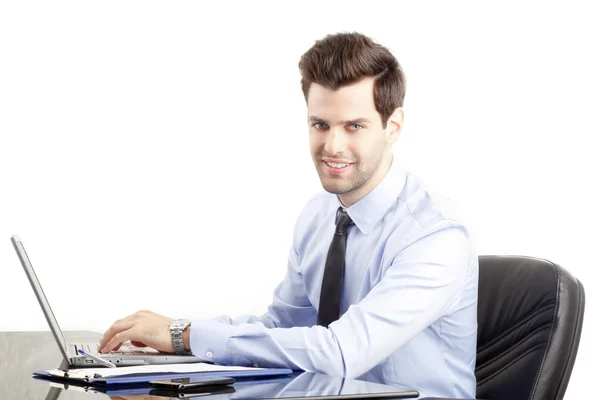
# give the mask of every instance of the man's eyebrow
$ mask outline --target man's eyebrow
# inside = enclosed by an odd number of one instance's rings
[[[342,123],[346,125],[351,124],[355,124],[368,123],[372,122],[369,119],[365,118],[358,118],[350,120],[344,121]],[[309,119],[310,122],[317,122],[324,123],[328,124],[329,122],[324,119],[320,118],[316,116],[310,116]]]

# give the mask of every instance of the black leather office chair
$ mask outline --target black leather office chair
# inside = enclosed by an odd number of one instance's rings
[[[583,319],[585,298],[582,284],[563,268],[549,261],[530,257],[516,256],[480,256],[479,296],[478,303],[478,341],[476,373],[478,399],[544,400],[563,399],[577,353]]]

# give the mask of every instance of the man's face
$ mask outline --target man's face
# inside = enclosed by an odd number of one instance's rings
[[[355,201],[367,194],[373,187],[368,184],[373,177],[383,176],[380,170],[385,151],[390,145],[379,114],[375,108],[373,93],[374,78],[369,78],[349,86],[341,87],[336,92],[312,82],[308,95],[308,119],[311,154],[324,189],[329,192],[340,195],[340,199],[358,197]]]

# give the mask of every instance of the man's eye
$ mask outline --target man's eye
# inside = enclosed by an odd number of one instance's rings
[[[358,130],[362,129],[362,126],[357,124],[351,124],[350,126],[350,130],[354,131],[358,131]]]
[[[313,124],[314,127],[319,130],[326,129],[327,125],[326,125],[322,123],[317,123]]]

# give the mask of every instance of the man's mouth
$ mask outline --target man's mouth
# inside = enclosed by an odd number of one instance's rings
[[[332,161],[328,161],[322,160],[323,163],[325,167],[329,174],[338,175],[344,174],[347,170],[348,171],[353,163],[343,162],[341,161],[343,160],[336,160],[337,162]]]
[[[325,162],[327,165],[333,168],[341,169],[346,167],[351,164],[347,163],[337,163]]]

